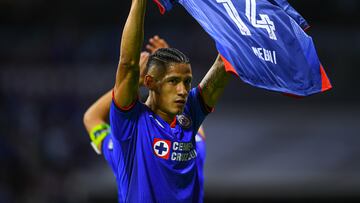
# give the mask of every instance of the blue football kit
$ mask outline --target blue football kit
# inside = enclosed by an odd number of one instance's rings
[[[123,110],[117,107],[113,100],[110,111],[111,140],[109,135],[104,141],[104,145],[113,149],[110,150],[104,150],[105,158],[113,163],[111,167],[115,174],[118,185],[118,190],[119,202],[202,202],[203,194],[203,176],[202,172],[203,162],[199,165],[199,155],[205,159],[205,154],[199,154],[198,147],[205,148],[196,141],[204,137],[196,137],[198,129],[208,113],[210,112],[207,106],[203,103],[200,87],[191,89],[184,110],[183,114],[177,116],[171,126],[144,104],[138,101],[134,105],[130,110]]]
[[[240,77],[244,82],[257,87],[292,95],[305,96],[325,91],[331,89],[332,87],[323,67],[320,63],[312,38],[304,32],[309,26],[304,18],[285,0],[154,0],[158,5],[162,13],[169,10],[177,3],[181,4],[187,11],[203,28],[214,40],[217,48],[225,64],[227,71],[232,72]]]
[[[197,132],[196,137],[195,136],[197,157],[196,158],[198,175],[200,187],[199,198],[203,200],[204,194],[204,167],[206,156],[206,144],[205,135],[201,132]],[[118,181],[118,177],[117,168],[121,163],[119,163],[119,159],[117,158],[117,154],[114,153],[114,147],[119,148],[120,148],[120,145],[116,141],[114,146],[113,138],[111,133],[109,133],[103,141],[102,144],[102,153],[105,159],[111,168],[115,176],[117,182],[119,194],[120,194],[120,186]],[[120,198],[119,198],[119,202],[122,202]],[[119,195],[117,196],[120,197]]]

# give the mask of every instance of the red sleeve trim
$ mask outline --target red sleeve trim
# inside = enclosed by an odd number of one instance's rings
[[[239,76],[235,69],[225,57],[220,54],[220,56],[224,63],[226,72],[229,72],[239,77]]]
[[[161,14],[164,15],[165,11],[166,11],[165,7],[161,4],[159,0],[153,0],[157,5]]]
[[[322,84],[322,89],[321,91],[323,92],[328,90],[332,88],[332,86],[330,82],[328,77],[327,76],[325,71],[321,63],[320,65],[320,69]]]
[[[321,82],[322,83],[321,86],[322,84],[321,88],[321,92],[324,92],[328,90],[332,89],[332,86],[328,77],[327,76],[325,71],[321,63],[320,65]],[[298,99],[304,98],[304,96],[301,96],[288,93],[284,93],[285,96],[287,96]]]
[[[115,91],[113,88],[112,95],[112,99],[114,103],[117,108],[123,111],[128,111],[130,110],[135,106],[137,99],[132,102],[134,103],[132,103],[128,106],[122,107],[116,102],[115,97]]]
[[[214,107],[211,107],[206,104],[204,100],[202,92],[202,87],[201,89],[200,85],[198,85],[199,95],[200,93],[200,99],[205,111],[207,111],[209,113],[214,112]]]

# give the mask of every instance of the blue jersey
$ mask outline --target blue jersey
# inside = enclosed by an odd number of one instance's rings
[[[113,153],[116,158],[117,163],[113,168],[118,183],[119,197],[119,202],[202,202],[202,188],[199,171],[198,171],[196,143],[195,136],[198,129],[208,112],[206,106],[204,105],[198,88],[195,88],[190,91],[184,111],[182,115],[177,116],[176,125],[172,127],[144,104],[137,102],[131,110],[125,111],[117,108],[113,101],[110,110],[110,123],[112,135],[113,149]]]
[[[304,31],[308,26],[304,18],[294,9],[289,4],[286,0],[155,0],[163,12],[170,10],[175,2],[180,3],[199,23],[210,36],[215,40],[217,49],[221,55],[227,70],[236,74],[245,82],[254,86],[284,93],[301,96],[305,96],[320,92],[326,91],[332,87],[326,74],[318,58],[314,44],[311,37],[307,35]]]
[[[115,147],[114,144],[112,135],[111,133],[103,140],[102,145],[102,151],[105,159],[108,163],[112,170],[115,176],[118,187],[118,192],[119,202],[121,202],[120,195],[120,183],[118,180],[118,176],[117,169],[121,163],[119,163],[118,155],[114,153],[114,148],[120,148],[119,142],[115,142]],[[198,175],[200,187],[199,198],[203,200],[204,194],[204,167],[206,156],[206,145],[204,133],[199,131],[196,135],[195,139],[196,141],[196,145],[197,159],[196,157]]]

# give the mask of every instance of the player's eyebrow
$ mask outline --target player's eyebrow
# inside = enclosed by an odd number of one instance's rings
[[[181,81],[186,81],[190,80],[191,83],[192,79],[192,76],[187,76],[183,77],[181,76],[174,75],[170,76],[166,76],[163,80],[164,81],[174,80]]]
[[[192,75],[191,74],[187,74],[185,75],[177,73],[174,73],[172,74],[167,75],[163,78],[166,80],[170,78],[173,79],[177,78],[192,79]]]

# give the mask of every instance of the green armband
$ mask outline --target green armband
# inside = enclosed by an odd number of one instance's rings
[[[102,143],[105,138],[110,132],[110,127],[108,124],[104,123],[96,126],[91,130],[90,137],[91,141],[91,145],[97,154],[101,154],[101,149]]]

